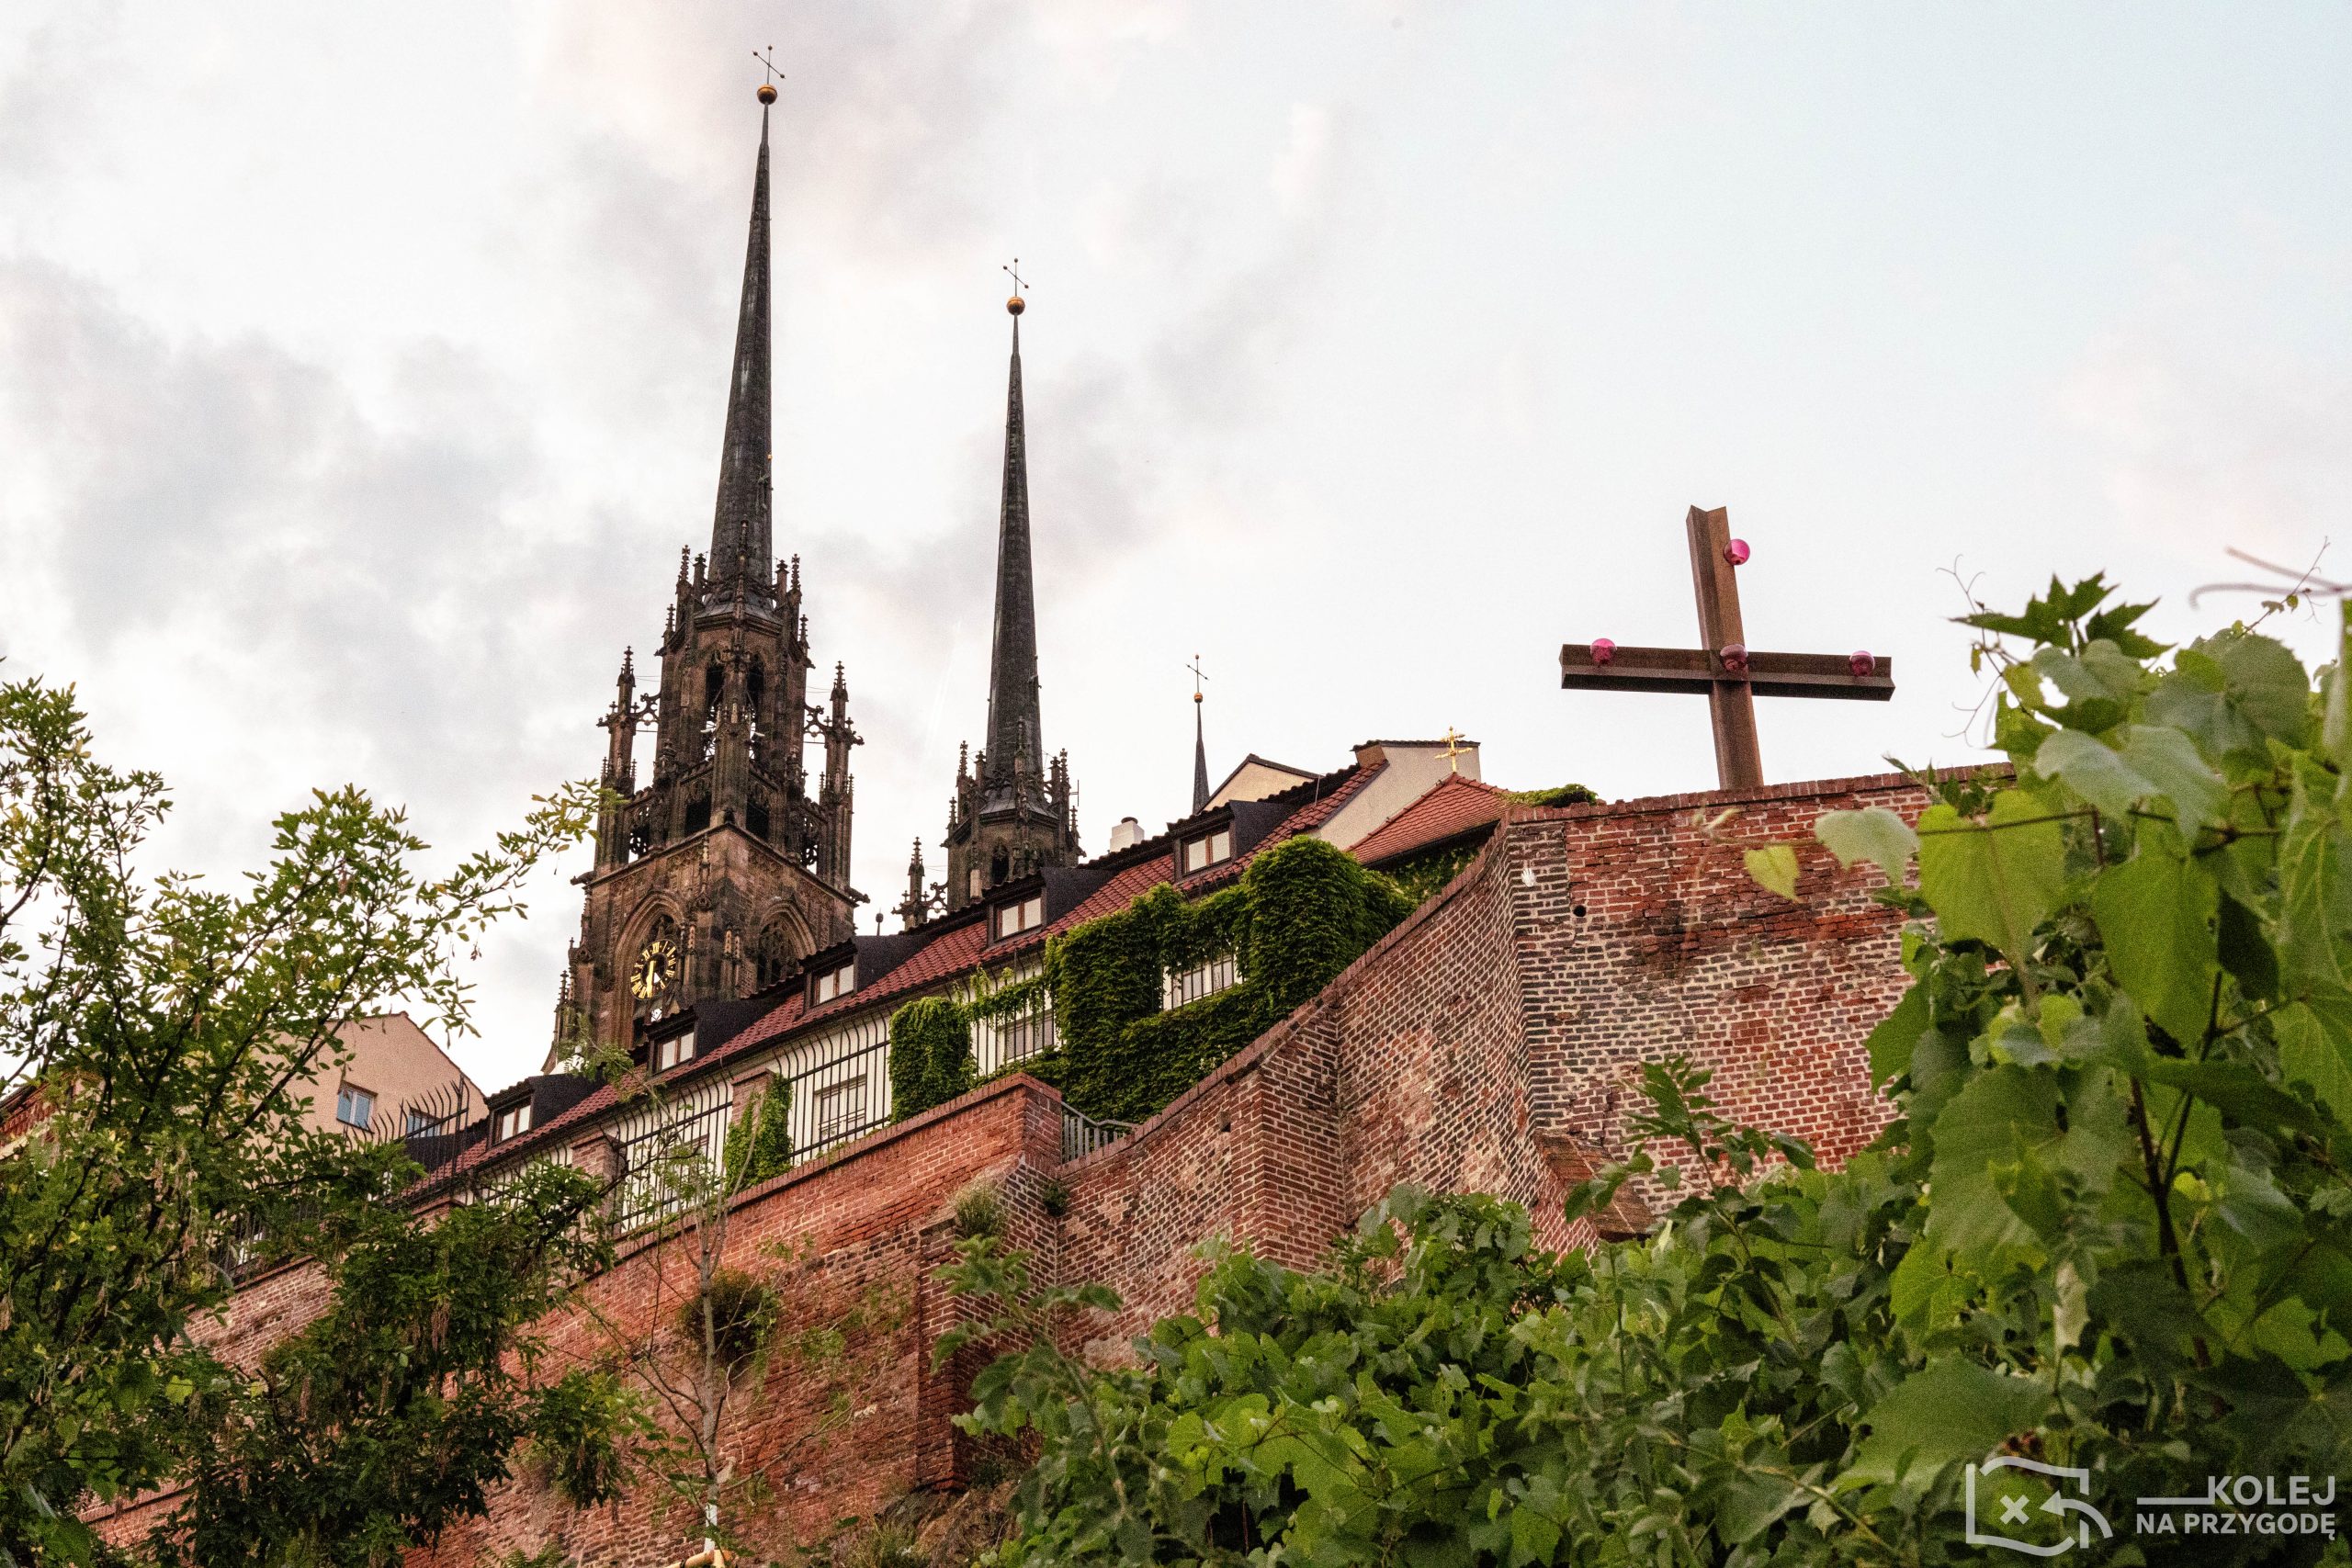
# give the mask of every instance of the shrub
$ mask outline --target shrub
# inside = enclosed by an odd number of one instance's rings
[[[707,1289],[680,1303],[676,1326],[690,1344],[704,1343],[707,1305],[710,1343],[731,1376],[756,1356],[775,1321],[775,1294],[764,1282],[741,1270],[722,1269],[712,1273]]]
[[[1000,1234],[1001,1227],[1001,1194],[993,1183],[982,1180],[972,1183],[957,1194],[954,1201],[954,1222],[957,1235],[967,1240],[980,1236],[992,1236]]]

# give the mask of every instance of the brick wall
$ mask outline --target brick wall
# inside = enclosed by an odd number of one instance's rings
[[[1712,1091],[1735,1119],[1808,1138],[1826,1160],[1840,1161],[1874,1136],[1888,1112],[1869,1084],[1862,1040],[1902,994],[1897,918],[1870,899],[1875,868],[1841,869],[1811,835],[1822,811],[1883,805],[1913,820],[1927,803],[1923,792],[1893,775],[1832,785],[1781,786],[1750,795],[1695,795],[1615,807],[1575,807],[1520,815],[1510,826],[1513,944],[1521,980],[1532,1100],[1537,1122],[1589,1149],[1615,1150],[1640,1064],[1679,1053],[1716,1071]],[[1795,904],[1758,886],[1745,873],[1743,852],[1774,841],[1797,844],[1801,869]]]
[[[929,1348],[961,1309],[931,1275],[952,1254],[954,1195],[978,1179],[998,1185],[1007,1241],[1034,1254],[1040,1278],[1109,1283],[1127,1303],[1116,1319],[1074,1325],[1073,1343],[1111,1358],[1153,1316],[1190,1309],[1204,1243],[1223,1235],[1301,1267],[1396,1183],[1497,1193],[1530,1205],[1547,1243],[1577,1241],[1558,1218],[1563,1188],[1616,1151],[1639,1062],[1680,1053],[1717,1068],[1716,1091],[1734,1115],[1811,1138],[1827,1159],[1843,1159],[1882,1126],[1886,1111],[1868,1087],[1861,1040],[1900,994],[1894,917],[1868,899],[1869,872],[1844,872],[1811,843],[1811,822],[1823,809],[1882,803],[1915,817],[1924,799],[1900,779],[1880,778],[1600,807],[1513,808],[1470,866],[1317,997],[1120,1144],[1062,1165],[1059,1097],[1026,1077],[1000,1081],[747,1192],[732,1213],[724,1249],[729,1264],[780,1271],[779,1247],[807,1249],[790,1287],[799,1302],[837,1304],[888,1295],[901,1310],[856,1353],[867,1373],[851,1393],[856,1416],[828,1443],[805,1442],[832,1391],[784,1376],[738,1396],[734,1445],[745,1465],[775,1469],[761,1547],[777,1552],[910,1489],[950,1483],[973,1457],[951,1425],[981,1354],[933,1371]],[[554,1541],[613,1568],[674,1561],[699,1535],[690,1515],[645,1491],[611,1508],[571,1514],[526,1474],[501,1491],[493,1516],[415,1560],[452,1567]],[[592,1359],[616,1341],[592,1316],[638,1337],[690,1294],[693,1246],[640,1244],[587,1291],[587,1309],[552,1332],[560,1359]],[[228,1330],[246,1350],[315,1310],[316,1276],[291,1269],[243,1294]],[[1781,900],[1747,879],[1740,852],[1768,840],[1800,842],[1802,903]]]

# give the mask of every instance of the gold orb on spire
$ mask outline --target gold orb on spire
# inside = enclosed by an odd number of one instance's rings
[[[1006,309],[1010,314],[1017,317],[1023,313],[1025,309],[1025,301],[1022,296],[1016,294],[1007,299]]]
[[[777,92],[772,84],[763,83],[757,89],[757,100],[763,105],[771,105],[776,101]]]

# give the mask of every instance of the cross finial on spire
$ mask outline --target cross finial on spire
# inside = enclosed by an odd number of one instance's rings
[[[1450,725],[1442,739],[1445,744],[1442,753],[1449,761],[1449,773],[1458,773],[1458,757],[1468,752],[1469,749],[1461,744],[1463,738]]]
[[[776,100],[777,92],[774,84],[784,77],[784,73],[777,69],[773,59],[775,47],[772,43],[764,51],[753,51],[753,57],[762,62],[766,77],[756,93],[762,105],[773,104]]]

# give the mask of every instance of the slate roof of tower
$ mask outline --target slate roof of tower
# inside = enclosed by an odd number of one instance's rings
[[[768,111],[763,106],[750,227],[709,558],[707,600],[740,599],[763,604],[772,599],[771,448],[772,445]]]
[[[1019,331],[1019,314],[1012,321],[990,670],[985,781],[993,785],[1010,786],[1018,761],[1033,781],[1040,775],[1046,753],[1042,735]]]

